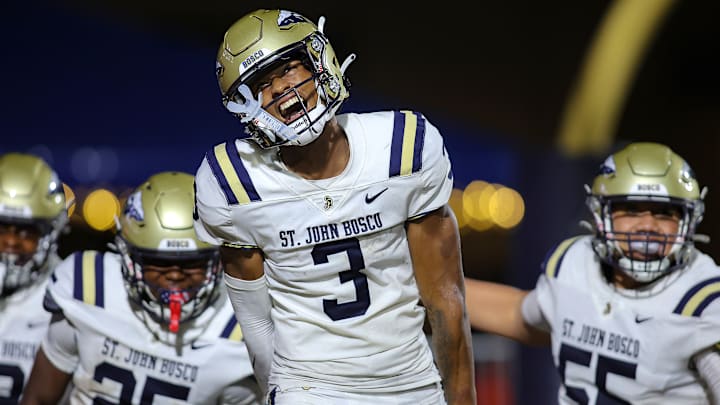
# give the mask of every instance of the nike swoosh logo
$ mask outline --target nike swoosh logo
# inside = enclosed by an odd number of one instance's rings
[[[48,325],[48,322],[46,321],[39,321],[35,322],[27,322],[27,328],[29,329],[33,329],[39,327],[43,327]]]
[[[651,319],[653,318],[651,316],[647,317],[641,317],[638,315],[636,315],[635,320],[635,322],[639,324],[647,321]]]
[[[368,204],[372,203],[377,198],[386,191],[388,190],[387,186],[386,188],[382,190],[376,194],[371,197],[369,194],[366,194],[365,198],[365,202]]]
[[[191,344],[191,349],[195,350],[202,349],[208,347],[212,345],[212,343],[199,343],[195,341],[194,340]]]

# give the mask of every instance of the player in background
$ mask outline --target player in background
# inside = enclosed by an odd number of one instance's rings
[[[72,254],[57,267],[48,286],[45,306],[54,316],[39,351],[21,404],[55,404],[71,381],[70,401],[74,404],[111,403],[136,404],[165,403],[169,401],[197,404],[260,404],[259,391],[234,313],[218,279],[220,268],[217,248],[198,240],[193,229],[193,176],[178,172],[163,172],[152,176],[129,196],[118,220],[116,252],[80,251]]]
[[[61,260],[57,253],[57,240],[67,221],[66,201],[62,184],[53,170],[45,161],[34,155],[13,152],[0,155],[0,404],[17,404],[29,376],[35,355],[50,320],[50,314],[45,311],[42,304],[49,273]]]
[[[419,112],[399,111],[335,115],[349,93],[344,73],[354,54],[341,64],[323,31],[324,19],[315,24],[302,15],[286,10],[256,10],[240,18],[226,32],[217,57],[217,74],[225,106],[243,122],[250,137],[220,144],[208,151],[196,175],[196,230],[202,240],[219,245],[229,292],[262,385],[269,380],[269,403],[445,404],[475,404],[474,369],[470,331],[465,309],[463,277],[457,224],[447,203],[453,186],[451,162],[438,129]],[[431,324],[435,358],[422,328],[426,316]]]
[[[504,285],[467,279],[467,301],[472,327],[533,344],[551,341],[552,354],[560,376],[559,403],[567,404],[720,404],[720,357],[717,344],[720,338],[720,270],[712,258],[695,247],[694,241],[708,240],[695,232],[703,216],[705,189],[701,189],[689,164],[665,145],[644,142],[630,144],[605,160],[591,186],[587,186],[587,205],[594,220],[593,235],[580,235],[561,242],[548,254],[535,289],[528,292]]]

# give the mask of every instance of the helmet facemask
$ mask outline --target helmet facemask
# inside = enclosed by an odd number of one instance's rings
[[[198,317],[218,298],[219,292],[218,286],[219,262],[219,256],[216,250],[179,253],[162,253],[132,247],[119,235],[115,242],[123,260],[122,267],[130,300],[139,306],[157,323],[166,326],[172,333],[177,333],[181,325]],[[192,266],[192,272],[202,271],[203,282],[187,288],[168,288],[158,284],[152,284],[145,276],[147,266],[167,267],[172,264],[179,266],[186,277],[192,277],[187,269]]]
[[[52,221],[42,220],[37,220],[27,223],[14,220],[6,222],[0,218],[0,222],[17,226],[31,226],[38,235],[37,246],[34,252],[26,254],[0,252],[0,297],[7,297],[16,291],[31,285],[36,281],[45,276],[49,270],[48,260],[57,250],[57,240],[66,222],[66,215],[61,215]]]
[[[670,272],[685,266],[690,260],[694,251],[693,237],[703,209],[702,201],[696,202],[686,201],[670,198],[649,198],[645,196],[632,195],[606,198],[589,195],[588,200],[596,225],[597,232],[593,244],[594,250],[605,263],[622,271],[634,280],[642,284],[649,283]],[[678,229],[677,233],[665,234],[649,232],[622,232],[614,229],[612,216],[615,206],[643,201],[657,204],[659,209],[671,209],[679,214]]]

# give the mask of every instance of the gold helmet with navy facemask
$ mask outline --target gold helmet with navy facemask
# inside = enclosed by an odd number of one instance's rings
[[[130,299],[142,308],[155,321],[166,326],[172,332],[177,332],[181,324],[197,317],[218,298],[219,255],[217,248],[199,240],[194,231],[192,214],[194,206],[193,175],[177,172],[163,172],[152,176],[131,194],[124,205],[118,224],[117,247],[122,257],[122,270]],[[144,265],[163,266],[178,266],[183,269],[194,268],[204,272],[204,282],[189,289],[165,288],[159,285],[152,285],[145,277]]]
[[[257,10],[242,17],[227,30],[218,52],[216,71],[225,106],[246,124],[245,130],[263,149],[283,145],[305,145],[316,139],[322,131],[326,122],[334,115],[349,94],[349,83],[343,72],[356,56],[352,53],[341,66],[329,41],[323,32],[324,18],[316,25],[302,15],[286,10]],[[296,86],[274,100],[263,101],[254,84],[267,72],[280,64],[300,60],[310,70],[318,95],[317,106],[308,111],[308,101],[299,96],[297,89],[302,83]],[[290,92],[294,92],[301,101],[294,106],[303,113],[286,125],[266,112],[264,108],[280,99]]]
[[[694,252],[694,240],[700,236],[695,233],[704,213],[704,198],[706,190],[700,188],[692,170],[686,161],[664,145],[648,142],[631,143],[605,160],[591,186],[587,186],[587,204],[594,218],[596,235],[593,241],[594,251],[604,262],[621,270],[636,281],[643,283],[651,282],[672,271],[684,267],[690,261]],[[613,230],[612,211],[616,204],[650,203],[656,206],[660,212],[667,212],[679,215],[678,233],[669,235],[658,235],[643,233],[620,232]],[[632,255],[635,249],[639,255]],[[647,258],[641,261],[637,256]]]
[[[61,231],[67,223],[66,203],[62,184],[55,173],[44,160],[36,156],[22,153],[8,153],[0,157],[0,226],[3,232],[17,232],[19,238],[27,237],[32,234],[38,237],[37,246],[34,252],[24,253],[12,246],[0,246],[0,297],[7,296],[20,289],[28,286],[46,274],[51,266],[49,262],[56,255],[57,241]]]

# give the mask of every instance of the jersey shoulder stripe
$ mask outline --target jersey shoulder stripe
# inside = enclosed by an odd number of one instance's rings
[[[394,111],[394,117],[391,150],[389,173],[389,177],[402,176],[406,176],[416,172],[422,169],[422,155],[425,139],[425,119],[420,113],[409,111]]]
[[[566,254],[570,248],[577,240],[584,235],[580,235],[566,239],[558,244],[554,249],[551,249],[543,264],[544,271],[547,277],[552,278],[556,278],[558,277],[563,260]]]
[[[707,306],[714,300],[720,297],[720,276],[702,281],[691,288],[682,298],[674,310],[673,313],[685,316],[690,316],[699,317]]]
[[[232,142],[226,142],[216,145],[213,149],[206,154],[206,158],[213,174],[217,180],[224,194],[229,205],[233,205],[246,204],[252,201],[260,201],[261,199],[239,155]]]
[[[75,299],[85,302],[86,304],[104,307],[104,253],[96,251],[83,251],[74,253],[74,278],[73,295]]]
[[[229,340],[237,341],[241,341],[243,337],[239,324],[238,324],[234,314],[233,314],[225,326],[220,336],[221,338],[225,338]]]

